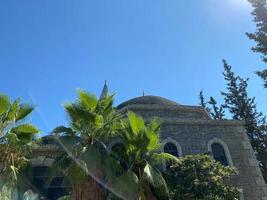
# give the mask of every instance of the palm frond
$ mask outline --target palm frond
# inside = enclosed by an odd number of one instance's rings
[[[56,135],[61,135],[74,136],[75,134],[72,129],[64,126],[60,126],[56,127],[55,129],[53,129],[52,133]]]
[[[14,122],[17,116],[19,108],[20,108],[19,105],[19,99],[16,99],[10,107],[10,108],[9,110],[6,118],[8,122],[9,121]]]
[[[11,144],[17,144],[19,140],[16,134],[11,132],[7,134],[6,137]]]
[[[19,107],[19,109],[17,115],[15,119],[17,121],[21,120],[28,116],[30,114],[31,114],[34,109],[34,107],[28,104],[21,104]]]
[[[158,133],[151,130],[146,130],[146,133],[145,131],[148,141],[147,150],[150,151],[154,151],[160,148],[161,147],[160,140]]]
[[[131,129],[132,129],[133,133],[138,134],[138,132],[140,132],[143,128],[144,130],[145,125],[144,120],[140,117],[138,116],[134,113],[130,111],[128,114],[128,117]]]
[[[98,101],[96,96],[89,93],[80,89],[78,89],[78,94],[79,96],[78,100],[79,102],[86,110],[93,111],[96,109],[97,103]]]
[[[66,195],[61,197],[57,200],[72,200],[72,196],[70,195]]]
[[[120,176],[116,178],[111,182],[108,183],[108,185],[112,190],[113,194],[114,193],[123,199],[131,200],[135,200],[138,199],[139,194],[139,190],[138,183],[139,181],[137,176],[133,173],[134,172],[128,171],[127,172]]]
[[[157,118],[153,118],[147,126],[149,130],[150,130],[154,132],[158,133],[160,129],[160,124],[161,126],[160,120]]]
[[[177,164],[181,162],[176,156],[170,155],[172,154],[161,152],[163,153],[155,153],[151,154],[151,156],[149,160],[149,162],[150,162],[156,165],[165,163],[166,162],[174,162],[172,163]]]
[[[144,168],[144,177],[148,183],[152,185],[156,190],[159,195],[163,195],[164,196],[169,194],[169,191],[166,183],[160,172],[152,167],[148,162]]]
[[[39,133],[39,132],[38,128],[31,124],[23,124],[19,125],[11,129],[11,132],[18,134],[16,135],[25,134],[35,134]]]
[[[15,182],[17,179],[18,169],[13,165],[9,166],[12,173],[12,178]]]
[[[8,110],[11,103],[10,104],[10,100],[8,96],[1,94],[0,95],[0,117],[5,114]]]
[[[85,147],[79,158],[81,160],[86,164],[86,169],[91,175],[96,176],[97,176],[101,168],[102,163],[101,162],[101,155],[98,150],[94,147],[90,145],[86,146],[88,147]]]
[[[112,182],[118,175],[122,175],[123,171],[123,169],[117,160],[116,161],[113,157],[109,156],[105,158],[103,164],[103,171],[105,175],[105,182]]]

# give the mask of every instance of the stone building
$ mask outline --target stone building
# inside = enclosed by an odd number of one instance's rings
[[[199,106],[194,106],[182,105],[164,98],[156,96],[141,96],[127,101],[121,104],[117,107],[118,111],[125,113],[130,110],[140,115],[147,120],[156,117],[160,118],[162,122],[160,136],[163,144],[162,151],[168,152],[179,157],[191,154],[198,154],[210,152],[213,157],[224,165],[236,167],[239,173],[232,178],[232,183],[237,186],[240,190],[241,199],[250,200],[267,200],[267,188],[260,170],[252,148],[245,130],[243,122],[232,120],[212,120],[204,108]],[[40,145],[34,149],[34,155],[32,162],[34,171],[32,180],[36,186],[47,199],[53,200],[66,192],[68,188],[62,185],[62,177],[56,177],[49,186],[45,186],[41,179],[46,176],[48,167],[52,164],[53,160],[57,154],[58,150],[49,137],[45,137]],[[121,141],[115,140],[107,144],[109,152]],[[105,84],[104,94],[108,92]]]

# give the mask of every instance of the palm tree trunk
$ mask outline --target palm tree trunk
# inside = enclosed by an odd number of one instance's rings
[[[103,190],[99,184],[92,178],[88,178],[88,179],[79,183],[74,185],[72,188],[72,199],[75,200],[102,200],[102,190]]]

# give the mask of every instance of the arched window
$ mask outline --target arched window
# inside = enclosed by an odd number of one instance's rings
[[[170,142],[167,142],[164,146],[164,152],[167,153],[168,153],[177,157],[179,157],[178,149],[177,149],[176,145]]]
[[[174,144],[170,142],[169,142],[165,144],[164,147],[164,152],[167,153],[168,153],[174,156],[178,157],[179,155],[178,150],[175,144]],[[167,170],[171,168],[170,167],[173,163],[170,161],[169,160],[166,164],[166,168]]]
[[[211,146],[211,148],[212,154],[214,159],[222,164],[222,165],[227,166],[229,165],[227,159],[225,152],[221,144],[217,143],[213,143]]]
[[[163,152],[168,153],[174,156],[178,157],[182,155],[181,150],[181,148],[179,144],[174,140],[170,138],[168,138],[163,141],[164,146],[163,144]],[[170,162],[166,162],[165,165],[165,169],[170,169],[170,166],[174,163]]]
[[[208,145],[208,149],[210,153],[211,152],[213,159],[219,162],[223,165],[226,166],[233,166],[233,162],[231,158],[230,152],[226,143],[223,141],[217,138],[213,138],[213,139],[209,141]]]
[[[179,143],[175,140],[169,137],[165,139],[162,142],[163,145],[161,149],[161,152],[163,152],[171,154],[177,157],[181,157],[182,155],[182,149]]]

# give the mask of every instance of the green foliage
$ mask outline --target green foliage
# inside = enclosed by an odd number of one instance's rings
[[[99,190],[101,189],[99,184],[107,183],[110,179],[115,177],[113,173],[121,171],[113,164],[117,162],[112,157],[108,155],[104,142],[109,141],[118,134],[122,127],[121,116],[116,111],[113,106],[113,96],[106,96],[98,100],[96,96],[82,90],[78,90],[78,97],[76,101],[63,105],[70,120],[69,127],[60,126],[54,129],[54,134],[64,152],[55,160],[53,167],[55,173],[62,173],[68,180],[74,190],[83,190],[86,192],[86,188],[82,189],[78,184],[88,183],[95,184]],[[87,195],[90,195],[90,191],[87,191]],[[74,195],[76,191],[73,192]]]
[[[267,62],[267,57],[266,59],[267,51],[267,42],[266,44],[267,38],[267,14],[266,1],[264,0],[247,0],[250,2],[254,9],[252,13],[250,14],[252,14],[254,18],[254,22],[256,23],[256,32],[254,33],[247,33],[247,35],[250,39],[255,41],[256,42],[256,46],[252,48],[252,52],[253,51],[257,53],[261,53],[262,54],[262,58],[264,62]]]
[[[59,198],[58,200],[72,200],[71,195],[66,195],[64,196]]]
[[[226,82],[226,91],[222,92],[221,93],[224,99],[224,103],[221,107],[216,106],[216,101],[212,97],[209,102],[205,102],[203,92],[200,92],[200,104],[205,107],[214,119],[220,119],[223,113],[225,108],[232,116],[233,120],[241,120],[245,122],[245,127],[249,138],[253,148],[257,154],[257,158],[259,161],[262,172],[266,181],[267,179],[267,153],[266,149],[267,125],[265,120],[265,116],[257,110],[257,105],[255,102],[255,97],[251,98],[247,91],[248,83],[248,79],[244,79],[237,75],[232,71],[232,67],[223,59],[224,69],[223,75]],[[212,109],[207,106],[206,107],[207,103],[212,105]]]
[[[234,168],[226,167],[215,161],[208,155],[190,155],[180,159],[181,162],[171,167],[168,172],[164,175],[170,188],[173,200],[184,200],[188,199],[195,200],[237,200],[239,197],[239,193],[237,189],[229,185],[230,177],[236,173],[236,171]]]
[[[223,119],[225,114],[224,115],[225,111],[223,105],[221,105],[217,106],[217,102],[214,97],[210,97],[210,99],[207,103],[205,100],[204,96],[203,91],[200,91],[199,95],[200,105],[205,108],[212,118],[217,120],[222,119]]]
[[[123,174],[113,178],[113,180],[111,180],[108,183],[114,194],[123,199],[135,200],[138,199],[139,193],[139,182],[138,178],[135,173],[131,172],[132,171],[128,171],[124,173]]]
[[[98,100],[95,96],[90,94],[87,92],[78,89],[78,99],[73,103],[65,103],[64,107],[70,119],[70,126],[68,132],[72,132],[76,135],[85,139],[91,140],[98,139],[102,141],[106,141],[113,137],[117,130],[121,128],[120,120],[121,116],[117,113],[113,107],[113,96],[108,96],[102,99]],[[54,132],[59,132],[58,127]],[[65,127],[64,133],[67,129]]]
[[[245,122],[245,126],[249,138],[253,148],[256,152],[264,178],[267,179],[267,159],[266,144],[267,146],[266,140],[267,126],[265,121],[265,117],[262,113],[257,110],[257,106],[255,102],[255,97],[251,98],[247,93],[248,79],[244,79],[234,74],[230,65],[224,60],[224,71],[223,75],[227,83],[227,88],[226,92],[222,92],[223,97],[225,102],[224,106],[232,115],[234,119],[238,120],[242,120]]]
[[[248,37],[256,43],[256,46],[252,48],[252,52],[261,53],[263,62],[267,63],[267,9],[266,0],[247,0],[250,2],[254,9],[252,13],[251,13],[254,18],[254,21],[256,25],[256,31],[253,33],[246,33]],[[260,76],[264,81],[264,87],[266,87],[267,89],[267,71],[266,69],[261,71],[256,72],[256,74]]]
[[[206,108],[206,104],[205,99],[203,92],[203,91],[202,89],[199,93],[199,98],[200,102],[199,105],[205,108]]]
[[[13,185],[18,181],[18,177],[21,171],[27,164],[30,150],[30,146],[34,135],[38,134],[39,130],[33,125],[28,123],[24,123],[28,115],[33,111],[33,107],[29,105],[22,104],[18,98],[13,102],[11,102],[8,96],[0,94],[0,156],[1,154],[0,161],[0,179],[2,179],[3,183]]]
[[[264,82],[264,87],[267,88],[267,69],[265,69],[261,71],[256,71],[256,74],[260,77],[261,77]]]
[[[124,185],[138,185],[138,190],[136,193],[136,187],[133,186],[133,190],[129,193],[137,195],[135,199],[139,199],[168,198],[169,192],[165,181],[158,167],[165,161],[170,160],[178,162],[177,158],[169,154],[163,153],[159,153],[158,151],[161,146],[159,136],[160,124],[158,120],[154,119],[150,123],[146,125],[143,119],[132,112],[128,112],[128,119],[124,120],[124,129],[121,133],[121,137],[125,148],[125,152],[126,156],[122,156],[126,159],[122,161],[127,164],[128,168],[126,173],[122,176],[131,174],[132,179],[127,178],[128,183]],[[132,188],[128,187],[129,192]]]
[[[212,110],[210,113],[213,119],[223,119],[224,115],[224,111],[225,112],[222,105],[221,104],[218,108],[217,103],[217,102],[214,97],[210,97],[210,101],[208,102],[212,107],[211,111]]]
[[[128,115],[129,123],[130,123],[130,127],[132,131],[132,133],[137,134],[143,129],[144,129],[145,124],[144,123],[143,119],[141,117],[137,116],[132,112],[131,111]]]

